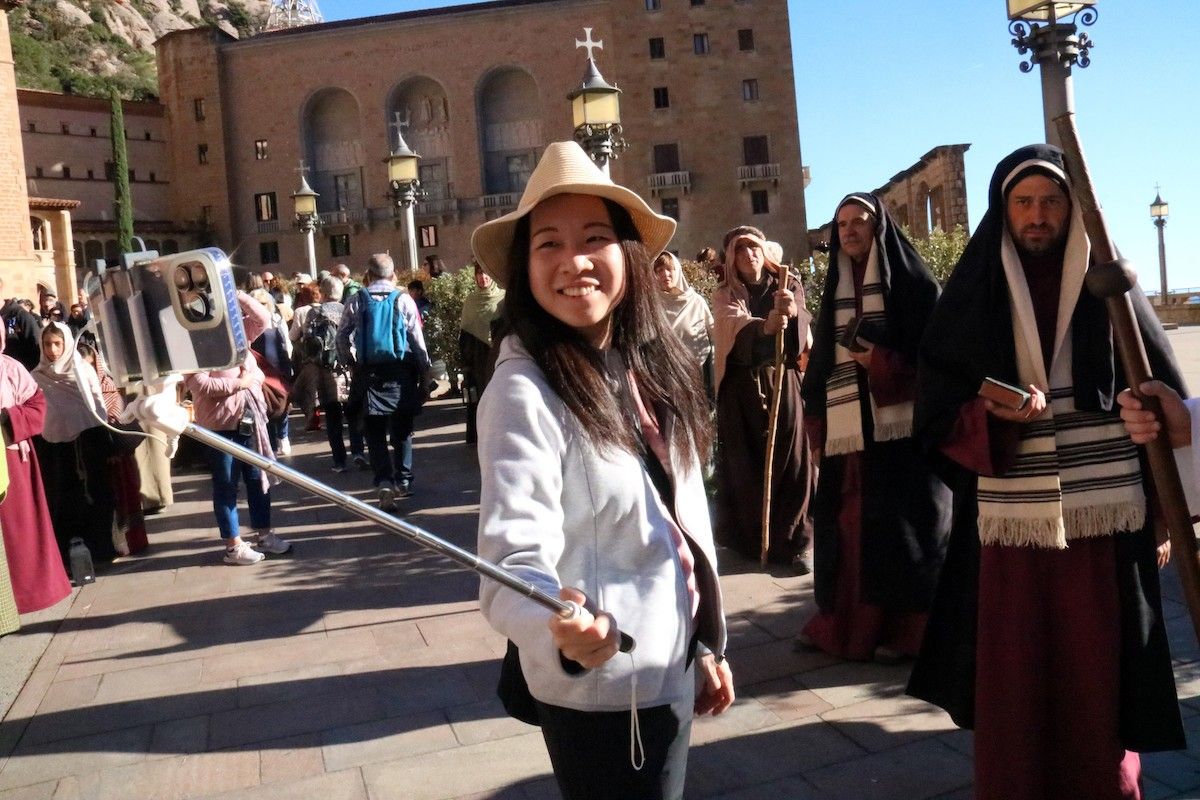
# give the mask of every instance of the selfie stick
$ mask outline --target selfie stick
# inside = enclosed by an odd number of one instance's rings
[[[499,566],[407,522],[397,518],[280,463],[259,454],[205,428],[189,423],[182,433],[187,436],[331,502],[387,529],[426,549],[439,553],[459,564],[526,596],[564,620],[568,620],[590,613],[575,602],[562,600],[547,593]],[[619,652],[633,652],[635,641],[627,634],[620,631]]]

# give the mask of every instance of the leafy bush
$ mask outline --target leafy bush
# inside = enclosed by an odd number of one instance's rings
[[[475,289],[473,269],[469,265],[455,271],[448,271],[433,280],[424,269],[397,271],[396,280],[397,286],[405,286],[414,279],[421,280],[425,288],[425,296],[434,304],[425,322],[424,335],[427,349],[432,360],[444,360],[451,380],[462,367],[459,358],[458,342],[463,305],[466,297]]]

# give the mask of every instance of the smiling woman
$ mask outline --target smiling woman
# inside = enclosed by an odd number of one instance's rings
[[[723,658],[726,634],[700,461],[709,444],[707,409],[699,373],[665,320],[651,270],[651,255],[663,251],[674,232],[674,220],[654,214],[636,194],[609,181],[574,142],[551,144],[530,179],[517,210],[476,229],[471,244],[481,267],[506,289],[505,327],[495,372],[479,406],[480,510],[479,553],[525,579],[586,609],[578,618],[561,621],[524,596],[487,582],[481,589],[481,607],[490,624],[513,642],[536,709],[530,717],[539,724],[564,798],[682,797],[692,714],[721,713],[733,700],[732,676]],[[618,654],[620,631],[634,638],[636,650]]]

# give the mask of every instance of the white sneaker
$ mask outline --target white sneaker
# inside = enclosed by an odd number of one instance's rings
[[[265,557],[262,553],[258,552],[244,541],[234,547],[226,549],[224,560],[225,564],[236,565],[251,565],[262,561]]]
[[[284,437],[279,440],[276,452],[276,456],[291,456],[292,450],[289,437]]]
[[[291,544],[277,536],[273,530],[266,530],[268,531],[258,533],[254,547],[261,553],[268,553],[276,555],[281,555],[289,552],[292,548]]]

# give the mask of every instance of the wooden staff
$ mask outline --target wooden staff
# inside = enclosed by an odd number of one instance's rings
[[[1073,113],[1067,113],[1055,119],[1076,201],[1079,205],[1095,258],[1086,275],[1085,282],[1089,292],[1105,301],[1122,367],[1133,393],[1146,408],[1162,419],[1161,406],[1157,398],[1142,395],[1140,385],[1151,379],[1149,362],[1128,292],[1136,285],[1136,273],[1130,263],[1118,257],[1108,232],[1101,207],[1085,161]],[[1171,447],[1165,432],[1145,445],[1153,485],[1168,526],[1173,553],[1196,637],[1200,642],[1200,557],[1184,492]]]
[[[761,546],[760,565],[765,567],[767,563],[770,534],[770,517],[772,486],[773,460],[778,423],[778,414],[781,403],[783,381],[784,337],[788,321],[785,316],[780,330],[775,334],[774,377],[768,421],[762,502]],[[790,266],[782,265],[779,274],[779,287],[785,290],[788,286]]]

